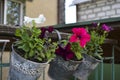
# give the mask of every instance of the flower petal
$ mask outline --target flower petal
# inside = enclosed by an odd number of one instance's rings
[[[65,48],[66,51],[70,51],[71,47],[71,44],[69,42],[65,47]]]
[[[91,35],[87,34],[83,36],[82,37],[80,40],[80,45],[81,47],[85,47],[86,43],[90,41],[90,36]]]
[[[80,45],[83,49],[84,48],[87,42],[86,40],[80,40]]]
[[[87,34],[81,37],[83,38],[80,39],[83,39],[87,41],[88,43],[90,40],[90,36],[91,35]]]
[[[76,34],[73,34],[70,38],[70,40],[68,41],[73,42],[77,42],[78,40],[78,36],[77,38]]]
[[[45,32],[46,30],[46,28],[42,27],[41,29],[41,33]]]
[[[97,27],[98,25],[98,23],[94,22],[92,23],[93,27]]]
[[[75,35],[77,31],[78,32],[79,32],[78,28],[73,28],[72,31]]]
[[[103,24],[102,27],[102,29],[108,32],[111,30],[111,27],[110,27],[105,24]]]
[[[86,32],[87,32],[85,28],[73,28],[72,30],[74,34],[76,34],[78,36],[82,34],[86,34]]]
[[[55,54],[60,55],[58,56],[63,56],[64,51],[62,47],[59,45],[57,49],[55,50]]]
[[[51,34],[54,29],[51,25],[48,29],[48,30]]]
[[[64,59],[67,60],[69,60],[73,58],[74,57],[74,53],[70,50],[71,51],[67,52],[68,53],[64,55]]]

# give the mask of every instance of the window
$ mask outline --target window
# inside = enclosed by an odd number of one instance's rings
[[[65,22],[66,24],[71,23],[76,23],[76,18],[77,20],[76,13],[76,6],[70,6],[70,4],[71,4],[73,0],[66,0],[65,3]]]
[[[0,12],[4,12],[2,13],[4,14],[0,13],[1,16],[0,17],[3,16],[5,17],[3,18],[4,17],[0,18],[1,23],[9,25],[22,25],[23,17],[23,3],[17,0],[2,0],[4,1],[0,3],[4,5],[3,7],[3,11],[1,6],[0,8]]]

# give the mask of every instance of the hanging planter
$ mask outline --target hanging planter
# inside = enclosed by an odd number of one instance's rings
[[[88,34],[86,29],[84,28],[74,28],[73,31],[77,33],[76,34],[74,33],[71,37],[70,35],[70,40],[68,41],[63,41],[62,44],[59,44],[57,49],[56,49],[55,53],[57,56],[51,63],[49,71],[50,72],[49,76],[50,75],[52,79],[57,80],[70,80],[73,76],[74,71],[76,70],[78,66],[82,61],[83,59],[82,52],[84,48],[84,47],[86,44],[90,39],[90,35]],[[85,32],[84,34],[79,32],[82,32],[80,31]],[[85,40],[84,44],[80,44],[84,41]],[[80,38],[78,37],[83,36],[85,37]],[[81,43],[78,41],[81,40]],[[74,42],[75,41],[77,42]]]
[[[87,80],[89,75],[92,73],[90,72],[94,72],[93,71],[98,65],[101,61],[102,60],[95,59],[95,58],[90,56],[86,54],[83,54],[84,58],[84,61],[80,63],[78,67],[74,73],[74,76],[79,79],[82,80]]]
[[[44,69],[51,60],[54,59],[55,55],[54,53],[57,46],[57,42],[53,42],[51,39],[51,38],[46,37],[47,33],[51,33],[51,35],[54,30],[53,27],[43,28],[40,29],[36,27],[36,25],[33,20],[33,24],[32,26],[28,26],[24,25],[23,27],[17,29],[15,34],[18,38],[19,40],[13,43],[12,48],[10,63],[9,79],[7,80],[37,80],[40,76],[41,78],[41,74],[42,74]]]
[[[90,40],[87,44],[84,49],[84,53],[85,53],[87,54],[83,54],[84,59],[85,58],[84,60],[78,67],[74,74],[75,77],[81,80],[88,80],[88,77],[90,74],[97,66],[101,61],[103,58],[102,59],[103,50],[101,46],[104,42],[105,41],[108,34],[108,33],[113,29],[105,24],[102,24],[102,25],[98,23],[94,23],[96,22],[92,23],[93,25],[91,26],[94,26],[89,29],[88,30],[90,34]]]
[[[104,42],[108,34],[108,33],[111,29],[112,28],[104,24],[102,25],[95,23],[93,23],[93,27],[90,28],[92,29],[78,28],[73,28],[72,30],[73,34],[70,36],[69,41],[66,41],[67,45],[66,44],[62,46],[61,45],[57,45],[59,46],[55,53],[62,58],[55,58],[55,59],[51,64],[50,68],[52,68],[50,72],[51,72],[51,77],[56,80],[69,80],[72,75],[73,75],[77,78],[81,80],[87,80],[87,79],[90,74],[97,66],[101,60],[102,58],[103,51],[101,47],[101,46]],[[82,59],[82,58],[84,59],[81,63],[73,65],[74,66],[70,65],[76,62],[71,63],[71,60],[76,60],[78,61]],[[73,70],[70,69],[73,68]],[[87,54],[82,54],[85,53]]]
[[[16,52],[13,47],[12,45],[12,49],[10,63],[10,69],[9,74],[10,72],[9,77],[9,79],[7,80],[36,80],[37,79],[42,75],[43,71],[48,63],[47,62],[45,63],[39,63],[28,60],[22,57],[17,53]]]
[[[52,79],[57,80],[71,80],[69,79],[73,77],[73,74],[74,72],[78,66],[82,61],[75,61],[71,60],[67,61],[62,58],[63,57],[57,56],[50,64],[49,70],[49,74]]]

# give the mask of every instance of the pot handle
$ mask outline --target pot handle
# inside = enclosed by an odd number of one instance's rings
[[[55,29],[54,31],[57,33],[58,38],[59,42],[60,42],[62,38],[60,32],[59,31]]]

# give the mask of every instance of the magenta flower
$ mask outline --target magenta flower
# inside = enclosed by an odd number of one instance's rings
[[[113,29],[105,24],[103,24],[102,27],[102,29],[108,32],[112,30]]]
[[[80,46],[83,47],[85,47],[86,43],[90,41],[90,35],[88,34],[86,29],[84,28],[73,28],[72,30],[73,34],[70,38],[70,42],[80,42]]]
[[[66,60],[68,60],[73,59],[74,55],[74,52],[72,52],[70,43],[68,43],[64,48],[59,45],[58,49],[56,49],[55,54],[59,55],[60,56]]]

